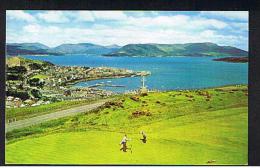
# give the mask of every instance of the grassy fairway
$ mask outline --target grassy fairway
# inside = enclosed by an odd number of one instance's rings
[[[6,146],[6,163],[25,163],[86,164],[207,164],[208,161],[215,160],[214,164],[247,164],[247,127],[247,92],[245,87],[226,87],[218,89],[208,89],[203,91],[175,91],[159,93],[152,93],[135,101],[126,96],[116,102],[122,102],[122,106],[112,105],[90,114],[84,114],[64,119],[59,124],[47,128],[43,125],[31,127],[27,131],[31,130],[32,135],[20,137],[16,140],[9,142]],[[128,136],[131,140],[128,145],[132,147],[132,154],[129,149],[126,153],[119,151],[119,143],[125,132]],[[142,129],[145,131],[148,137],[148,141],[145,145],[139,140],[141,137],[139,133]],[[39,134],[32,132],[36,129],[44,130]],[[9,134],[18,134],[24,130],[17,130]],[[135,115],[135,111],[141,111],[140,115]]]

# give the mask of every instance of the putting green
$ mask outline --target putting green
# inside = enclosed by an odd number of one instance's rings
[[[10,164],[14,163],[27,164],[86,164],[187,164],[191,165],[200,164],[207,164],[208,160],[214,162],[209,164],[238,164],[240,165],[247,164],[247,156],[248,134],[247,129],[248,111],[247,107],[241,107],[237,108],[227,108],[229,109],[190,114],[179,117],[167,119],[147,124],[136,128],[135,134],[128,134],[128,137],[132,139],[127,146],[132,146],[132,152],[129,150],[125,153],[119,150],[120,146],[119,144],[124,134],[119,132],[101,131],[92,130],[84,132],[69,132],[52,134],[44,136],[28,138],[12,143],[6,145],[6,162]],[[147,143],[143,144],[140,140],[140,130],[145,130],[148,137]]]

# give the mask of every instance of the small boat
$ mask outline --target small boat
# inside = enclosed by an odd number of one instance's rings
[[[126,87],[123,85],[104,85],[107,87]]]
[[[98,83],[93,85],[87,86],[90,88],[101,86],[103,86],[103,84]]]

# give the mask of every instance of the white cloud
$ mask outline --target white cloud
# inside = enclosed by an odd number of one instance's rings
[[[6,14],[7,16],[7,18],[18,20],[20,20],[30,22],[34,22],[36,21],[34,17],[28,13],[23,12],[25,11],[19,10],[7,10]]]
[[[76,17],[77,20],[80,21],[91,21],[91,22],[95,20],[92,13],[89,11],[79,11],[77,16]]]
[[[37,14],[37,17],[47,22],[54,23],[62,23],[69,22],[69,19],[65,16],[63,12],[59,11],[47,11],[49,12],[45,12]]]
[[[138,27],[170,27],[174,28],[174,26],[181,26],[184,24],[186,24],[189,18],[188,16],[181,15],[178,15],[174,16],[167,16],[149,17],[143,17],[137,18],[133,17],[129,17],[129,19],[125,21],[125,24]]]
[[[34,24],[30,25],[27,25],[23,27],[23,30],[28,33],[39,33],[41,28],[38,24]]]
[[[209,28],[213,27],[211,28],[221,29],[225,28],[227,25],[226,23],[215,19],[211,19],[201,18],[199,19],[192,19],[190,22],[190,26],[195,29],[197,28],[195,27],[202,28]]]
[[[127,19],[127,15],[123,14],[125,13],[121,11],[93,11],[92,13],[96,19],[107,20],[122,20],[120,21]]]
[[[215,35],[215,31],[210,30],[206,30],[200,33],[200,37],[201,35],[205,37],[213,37]]]
[[[218,16],[223,17],[227,19],[234,20],[238,20],[247,21],[248,19],[248,11],[206,11],[208,12],[204,11],[200,13],[203,15],[212,16]]]
[[[60,28],[55,26],[41,26],[37,24],[30,24],[32,25],[27,25],[23,27],[23,32],[24,30],[25,34],[32,33],[34,35],[40,34],[41,35],[42,33],[47,36],[52,35],[58,33],[56,34],[62,33]]]
[[[95,20],[95,19],[91,11],[72,11],[74,12],[68,11],[63,11],[63,13],[62,11],[63,15],[70,19],[71,22],[75,21],[78,22],[83,22],[81,23],[88,22],[94,22]]]
[[[192,17],[185,15],[175,15],[173,16],[167,16],[147,17],[143,17],[137,18],[133,17],[129,17],[129,19],[125,21],[125,24],[132,25],[130,26],[142,27],[163,28],[171,28],[177,30],[194,30],[192,31],[206,29],[208,28],[221,29],[225,28],[227,25],[226,23],[219,20],[213,19],[209,19],[201,17]]]
[[[224,45],[230,44],[234,45],[238,40],[244,41],[246,40],[241,37],[229,35],[228,36],[220,35],[215,31],[211,30],[207,30],[196,32],[190,31],[192,32],[180,31],[182,30],[166,29],[155,30],[139,29],[138,27],[112,28],[108,26],[96,25],[95,29],[91,28],[61,28],[54,26],[42,26],[35,24],[31,24],[33,25],[28,25],[23,28],[23,33],[19,36],[19,40],[26,42],[40,42],[50,46],[56,46],[63,43],[72,43],[89,42],[104,45],[117,44],[121,45],[125,45],[131,43],[167,43],[171,44],[176,43],[199,42],[213,42]],[[11,39],[14,38],[11,34],[7,41],[17,42],[17,39]]]
[[[73,12],[63,11],[58,11],[54,13],[51,10],[48,16],[55,14],[55,19],[61,21],[56,18],[64,17],[70,20],[70,23],[58,24],[47,23],[38,22],[25,25],[16,31],[8,26],[7,33],[7,42],[39,42],[52,47],[65,43],[76,43],[87,42],[104,45],[116,44],[123,45],[131,43],[162,43],[166,44],[196,42],[211,42],[223,45],[229,45],[247,49],[248,38],[244,31],[248,30],[248,23],[236,22],[226,22],[219,20],[214,17],[210,18],[199,15],[192,16],[183,14],[167,16],[163,15],[155,15],[151,16],[147,15],[141,15],[137,17],[124,15],[125,13],[118,11],[113,12],[111,11],[77,11]],[[37,17],[41,14],[46,14],[48,13],[36,13]],[[109,19],[109,22],[104,21]]]
[[[231,26],[234,27],[235,31],[240,31],[238,32],[243,31],[248,31],[249,28],[248,23],[248,22],[244,23],[231,23]]]
[[[117,20],[119,21],[127,19],[127,15],[123,14],[125,13],[121,11],[82,11],[72,12],[74,13],[67,11],[47,11],[49,12],[44,12],[37,14],[37,16],[38,18],[50,23],[65,23],[71,21],[76,21],[80,22],[84,21],[91,22],[95,21],[95,19],[104,20]]]

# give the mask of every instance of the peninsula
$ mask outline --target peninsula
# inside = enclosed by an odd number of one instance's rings
[[[101,90],[94,86],[85,87],[81,88],[73,88],[72,85],[79,82],[99,79],[112,78],[117,78],[141,76],[149,75],[149,72],[141,71],[134,71],[126,69],[121,69],[109,67],[95,67],[67,66],[61,66],[55,65],[49,62],[36,60],[32,60],[20,57],[9,57],[7,60],[7,79],[6,84],[7,108],[14,107],[36,106],[43,104],[48,104],[52,102],[66,100],[71,100],[104,97],[109,96],[114,93],[110,91]],[[111,87],[123,87],[121,86],[113,85]]]
[[[226,58],[222,58],[212,59],[215,61],[222,61],[226,62],[239,63],[247,63],[248,61],[248,57],[224,57]]]

